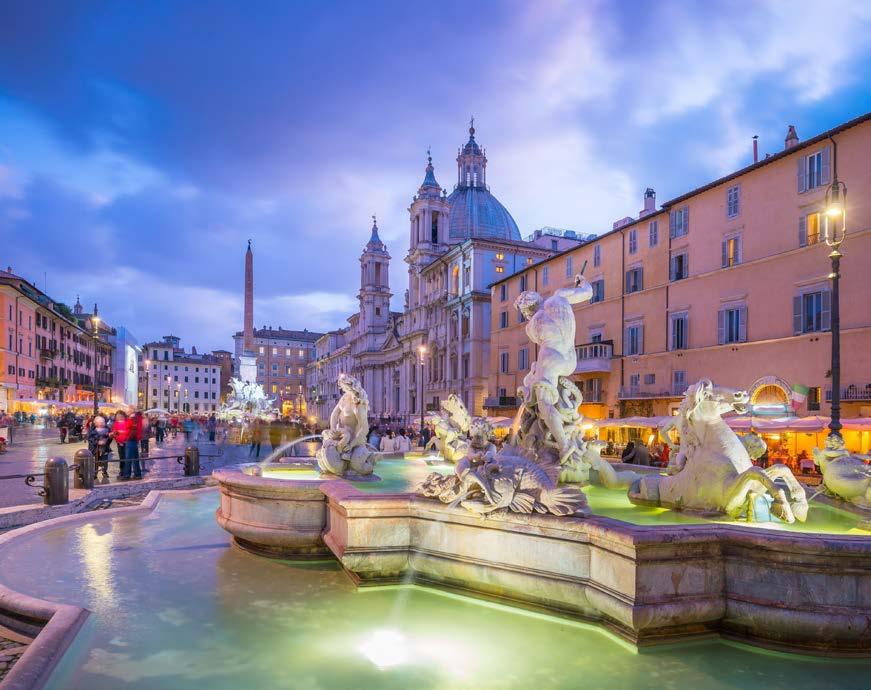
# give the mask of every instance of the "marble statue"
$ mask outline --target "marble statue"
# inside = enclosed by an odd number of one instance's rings
[[[722,414],[734,410],[742,413],[749,399],[748,393],[714,386],[710,380],[702,379],[687,390],[678,410],[676,423],[681,433],[680,450],[676,453],[668,475],[645,475],[634,482],[629,491],[629,498],[633,503],[710,512],[721,512],[733,519],[745,514],[749,520],[754,518],[754,500],[757,495],[768,495],[773,501],[770,509],[772,514],[789,523],[806,520],[808,507],[805,491],[785,465],[778,464],[765,468],[753,466],[747,451],[735,433],[722,419]],[[789,495],[774,482],[779,479],[785,482]]]
[[[220,416],[239,416],[266,417],[276,412],[273,408],[274,401],[266,395],[262,385],[252,380],[243,380],[235,377],[230,380],[231,392],[225,405],[220,410]]]
[[[846,448],[841,435],[829,435],[825,442],[824,449],[813,449],[814,461],[822,473],[824,488],[831,494],[864,509],[871,509],[871,467],[865,464],[865,456],[851,454]]]
[[[330,417],[330,428],[322,433],[323,444],[316,454],[317,462],[321,471],[341,476],[350,471],[358,475],[371,475],[374,469],[374,449],[367,444],[369,403],[368,396],[360,383],[355,377],[345,374],[339,374],[338,385],[342,394]]]
[[[640,476],[632,470],[617,471],[607,459],[601,457],[601,453],[606,443],[596,438],[585,442],[580,461],[570,468],[564,466],[560,475],[561,481],[597,484],[610,489],[626,489]]]
[[[765,454],[768,448],[767,444],[763,438],[754,432],[752,431],[740,437],[740,439],[752,461],[753,460],[757,460]]]
[[[470,449],[469,436],[472,418],[464,404],[458,396],[451,394],[447,399],[441,402],[441,411],[427,416],[427,422],[434,427],[434,435],[427,444],[426,449],[435,447],[445,460],[452,463],[457,463],[468,454]]]
[[[547,513],[559,516],[565,516],[583,513],[586,506],[586,497],[579,488],[572,486],[557,486],[556,473],[549,475],[544,467],[522,457],[515,457],[487,455],[483,460],[478,461],[470,457],[460,463],[453,474],[447,475],[432,473],[426,478],[419,490],[422,495],[438,499],[452,507],[459,505],[473,513],[484,516],[495,512],[532,513]]]
[[[523,291],[514,303],[527,323],[525,330],[531,342],[539,346],[538,356],[517,391],[521,404],[518,414],[519,422],[513,441],[525,451],[525,455],[545,464],[553,462],[561,466],[579,462],[583,451],[581,416],[578,409],[583,399],[580,390],[568,379],[575,371],[577,360],[575,341],[576,324],[572,304],[588,301],[592,296],[592,288],[580,273],[575,278],[575,287],[558,289],[547,300],[535,291]]]

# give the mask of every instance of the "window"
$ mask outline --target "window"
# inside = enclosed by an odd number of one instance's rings
[[[380,316],[381,314],[381,308],[379,307],[375,307],[375,314],[376,316]]]
[[[688,317],[685,312],[671,315],[671,325],[670,350],[682,350],[688,348]]]
[[[438,244],[438,220],[439,214],[436,210],[432,212],[431,231],[431,244]]]
[[[565,269],[565,273],[566,277],[573,277],[573,259],[570,255],[566,258]]]
[[[826,147],[807,156],[800,157],[797,162],[798,168],[798,192],[800,193],[820,187],[829,183],[829,147]]]
[[[462,356],[462,374],[464,378],[468,378],[470,375],[470,355],[467,353]]]
[[[500,260],[504,260],[504,253],[498,252],[500,253],[496,253],[496,259],[502,261]]]
[[[504,267],[502,266],[496,266],[495,271],[497,273],[504,273]]]
[[[669,220],[670,237],[675,238],[683,236],[688,233],[688,206],[684,206],[680,208],[670,211]]]
[[[506,351],[500,353],[500,373],[507,373],[509,368],[509,353]]]
[[[286,348],[285,352],[285,356],[290,357],[292,354],[292,352],[290,348]]]
[[[643,354],[643,325],[637,324],[629,326],[625,329],[624,339],[625,343],[624,349],[626,355],[636,355]]]
[[[626,280],[625,293],[631,293],[639,291],[643,289],[643,269],[640,267],[629,269],[626,273]]]
[[[532,265],[534,261],[533,257],[527,257],[526,260],[526,264],[528,265]]]
[[[813,212],[800,217],[799,222],[799,246],[805,246],[814,245],[820,241],[821,237],[821,214],[817,212]]]
[[[508,313],[507,311],[503,311],[501,312],[500,313],[500,328],[506,328],[508,325]]]
[[[599,267],[601,263],[601,246],[598,244],[594,245],[593,252],[593,263],[594,267]]]
[[[718,343],[722,344],[746,342],[746,319],[747,307],[741,306],[722,309],[718,312]]]
[[[635,373],[630,375],[630,390],[637,391],[640,386],[640,374]]]
[[[807,407],[808,411],[820,411],[821,395],[821,391],[820,387],[812,387],[808,389],[807,400]]]
[[[629,242],[628,253],[631,255],[637,253],[637,230],[633,228],[629,232]]]
[[[259,354],[265,354],[265,348],[262,346],[260,346],[259,349]]]
[[[519,290],[522,292],[527,290],[527,276],[525,275],[521,275],[519,281]]]
[[[722,245],[722,267],[731,267],[740,264],[742,259],[741,254],[741,238],[737,236],[729,238],[723,240]]]
[[[557,251],[558,249],[558,240],[554,239],[551,239],[551,250],[553,251]]]
[[[548,285],[549,281],[549,267],[545,265],[542,269],[542,285],[544,286]]]
[[[727,188],[727,218],[735,218],[740,212],[740,186],[737,185]]]
[[[591,285],[592,291],[592,295],[590,303],[602,302],[605,298],[605,286],[604,279],[600,279],[592,282]]]
[[[305,352],[304,349],[299,349],[298,354],[299,357],[302,358],[305,356]]]
[[[654,385],[656,381],[656,378],[654,373],[644,374],[644,384],[647,385]]]
[[[688,277],[688,254],[686,250],[672,255],[670,265],[670,280],[675,281],[684,279]]]
[[[675,370],[672,374],[672,381],[673,393],[681,395],[686,392],[687,387],[686,380],[686,370]]]
[[[796,295],[793,300],[793,325],[795,334],[823,331],[830,330],[831,295],[828,289],[814,292]]]
[[[519,350],[518,357],[518,370],[526,370],[528,367],[528,348],[523,348]]]
[[[507,285],[504,283],[500,285],[500,301],[504,302],[507,298]]]
[[[658,221],[651,221],[649,224],[649,246],[653,247],[657,246],[658,242]]]

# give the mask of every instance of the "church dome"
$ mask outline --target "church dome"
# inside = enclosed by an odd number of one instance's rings
[[[458,186],[447,198],[450,205],[449,226],[449,240],[462,240],[470,238],[484,238],[521,240],[519,228],[507,209],[484,187],[466,186]]]
[[[454,190],[446,199],[450,205],[449,224],[449,240],[464,240],[470,238],[486,238],[516,240],[522,240],[516,223],[508,211],[491,193],[486,183],[486,154],[475,139],[474,117],[469,126],[469,140],[459,151],[457,156],[458,174],[458,182]]]

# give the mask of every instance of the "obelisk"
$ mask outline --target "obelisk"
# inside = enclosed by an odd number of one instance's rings
[[[243,349],[239,364],[239,377],[242,381],[255,382],[257,373],[255,344],[254,339],[253,302],[253,255],[250,239],[248,245],[245,257],[244,300],[243,333]]]

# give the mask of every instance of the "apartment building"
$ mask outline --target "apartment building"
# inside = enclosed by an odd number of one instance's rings
[[[654,191],[647,189],[643,211],[616,222],[609,232],[492,285],[492,334],[487,409],[492,414],[511,414],[516,408],[516,390],[537,354],[512,303],[522,290],[538,290],[544,297],[569,284],[580,270],[595,288],[592,303],[576,305],[578,366],[573,377],[585,393],[584,415],[593,418],[667,414],[675,409],[688,385],[705,376],[721,384],[749,390],[754,404],[786,411],[793,389],[810,389],[798,414],[828,414],[830,395],[831,308],[830,249],[825,243],[825,192],[835,175],[848,186],[847,239],[843,246],[840,281],[842,414],[847,417],[871,413],[871,290],[864,272],[871,259],[871,112],[803,142],[790,126],[782,151],[656,207]]]
[[[180,338],[168,334],[159,341],[149,342],[142,346],[139,364],[140,377],[139,406],[144,409],[162,408],[171,412],[194,414],[209,414],[217,411],[221,403],[221,370],[223,358],[213,353],[198,353],[195,347],[188,353],[181,347]]]

